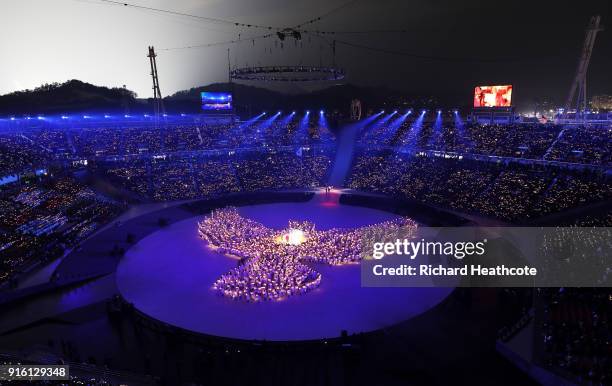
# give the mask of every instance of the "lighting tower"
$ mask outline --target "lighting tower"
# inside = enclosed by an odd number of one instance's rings
[[[589,24],[586,30],[586,34],[581,56],[578,65],[575,77],[565,104],[565,113],[566,117],[571,106],[577,91],[577,97],[575,105],[576,109],[576,118],[578,118],[578,112],[582,107],[582,112],[586,111],[587,103],[587,90],[586,79],[587,71],[593,48],[597,32],[603,31],[603,26],[600,26],[600,16],[593,16],[590,20]]]
[[[147,57],[150,59],[151,73],[153,83],[153,87],[152,85],[154,95],[153,97],[155,122],[157,123],[160,113],[165,114],[165,110],[163,105],[163,101],[160,90],[159,85],[157,69],[156,60],[156,54],[153,46],[149,46],[148,49],[149,52]]]

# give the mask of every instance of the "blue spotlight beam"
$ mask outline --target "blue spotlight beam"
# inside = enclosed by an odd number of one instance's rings
[[[296,114],[297,113],[293,112],[289,114],[281,120],[281,125],[285,126],[287,125],[295,118]]]
[[[412,148],[416,147],[419,135],[421,131],[423,126],[423,122],[426,114],[426,110],[423,110],[413,124],[411,125],[410,130],[408,137],[408,147]]]
[[[238,135],[241,130],[249,129],[248,128],[253,125],[262,118],[266,115],[266,111],[261,113],[245,121],[238,125],[231,125],[234,127],[226,133],[225,132],[225,139],[230,140]],[[224,134],[223,133],[219,135],[223,138]]]
[[[360,138],[361,132],[369,125],[385,113],[381,111],[366,118],[349,124],[341,128],[338,133],[336,155],[330,175],[329,180],[329,184],[333,186],[340,187],[344,186],[345,181],[350,169],[352,163],[356,140]]]
[[[269,118],[262,122],[257,126],[258,131],[264,131],[272,125],[278,118],[281,114],[281,112],[277,112]]]
[[[409,111],[392,121],[389,127],[389,132],[384,141],[386,143],[388,139],[390,145],[394,145],[404,136],[405,130],[400,129],[411,113],[411,111]]]
[[[384,125],[396,114],[397,114],[397,111],[391,112],[393,113],[388,114],[376,122],[374,123],[373,127],[380,127]]]
[[[462,150],[466,150],[469,148],[473,147],[473,144],[467,133],[465,129],[465,124],[457,110],[455,110],[453,114],[454,116],[454,121],[457,132],[459,139],[459,143],[466,148]]]
[[[290,122],[292,121],[295,116],[295,112],[290,113],[283,117],[281,111],[279,117],[279,118],[283,118],[278,121],[274,123],[274,127],[272,128],[273,132],[273,138],[283,138],[288,130]]]
[[[239,128],[244,128],[248,127],[253,124],[261,118],[265,116],[266,114],[267,113],[263,112],[262,113],[244,122],[240,125],[239,124]]]
[[[376,120],[385,112],[381,111],[377,113],[372,115],[371,116],[353,123],[350,127],[358,132],[357,133],[358,138],[360,138],[365,134],[364,129],[369,126]]]
[[[360,120],[355,123],[358,127],[362,128],[368,125],[381,116],[384,112],[385,111],[381,111],[377,113],[372,115],[371,116],[364,119]]]
[[[292,143],[297,144],[303,142],[303,140],[307,135],[309,125],[310,121],[310,111],[307,110],[304,114],[305,115],[301,118],[296,131],[293,136]]]
[[[321,110],[319,114],[319,118],[318,122],[319,126],[324,128],[328,128],[328,124],[323,110]]]
[[[436,118],[433,127],[433,131],[430,136],[427,143],[429,148],[436,145],[436,141],[439,141],[442,134],[442,124],[443,122],[441,109],[436,112]]]
[[[368,135],[368,133],[376,137],[386,137],[388,134],[388,127],[385,126],[393,116],[397,114],[397,110],[393,112],[388,114],[383,117],[377,121],[376,121],[366,129],[366,132],[362,135]]]

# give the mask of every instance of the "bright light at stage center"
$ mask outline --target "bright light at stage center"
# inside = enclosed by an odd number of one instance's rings
[[[289,229],[287,232],[283,234],[278,238],[278,242],[283,244],[292,245],[296,246],[301,244],[307,240],[303,231],[298,229]]]

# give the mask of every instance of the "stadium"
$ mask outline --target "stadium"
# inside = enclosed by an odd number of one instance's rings
[[[158,385],[444,385],[606,385],[612,383],[611,319],[612,131],[612,108],[603,97],[589,99],[586,83],[589,64],[589,90],[612,91],[604,69],[611,58],[604,48],[610,37],[599,15],[575,21],[578,46],[571,49],[573,84],[563,84],[563,104],[531,103],[527,79],[500,67],[458,91],[434,87],[440,98],[399,81],[349,60],[357,52],[423,62],[419,76],[435,79],[438,67],[486,66],[489,60],[442,54],[412,54],[381,42],[407,38],[403,29],[354,31],[344,23],[353,11],[377,9],[366,1],[312,5],[314,18],[295,26],[290,20],[303,18],[294,8],[284,13],[287,20],[269,25],[255,14],[235,19],[178,9],[188,2],[121,3],[104,0],[61,4],[77,13],[97,6],[103,18],[142,18],[141,22],[179,23],[176,28],[212,27],[240,31],[237,38],[210,43],[140,50],[138,71],[146,75],[146,98],[140,98],[126,86],[110,88],[72,79],[27,90],[0,92],[0,155],[0,381],[15,384]],[[163,96],[159,86],[191,64],[166,58],[175,51],[221,50],[223,81],[187,89]],[[32,367],[69,370],[69,376],[32,376]],[[397,85],[399,91],[358,83],[375,72],[368,83]],[[599,4],[593,1],[583,12],[599,12]],[[21,5],[1,5],[18,15]],[[403,6],[390,4],[388,17]],[[430,238],[440,250],[426,250]],[[377,43],[349,38],[365,35]],[[491,62],[511,61],[504,54]]]

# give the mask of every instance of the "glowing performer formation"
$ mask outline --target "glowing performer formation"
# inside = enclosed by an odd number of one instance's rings
[[[248,301],[279,300],[289,296],[305,293],[319,286],[322,275],[304,263],[308,262],[334,265],[357,264],[361,261],[362,243],[366,231],[393,232],[400,229],[414,231],[418,225],[411,219],[401,218],[357,229],[332,229],[325,231],[315,230],[315,225],[309,222],[289,221],[288,230],[278,231],[269,228],[255,221],[242,217],[235,208],[229,207],[214,211],[198,224],[198,232],[200,237],[208,242],[210,246],[222,253],[240,258],[238,266],[222,276],[213,284],[213,288],[225,296]]]

